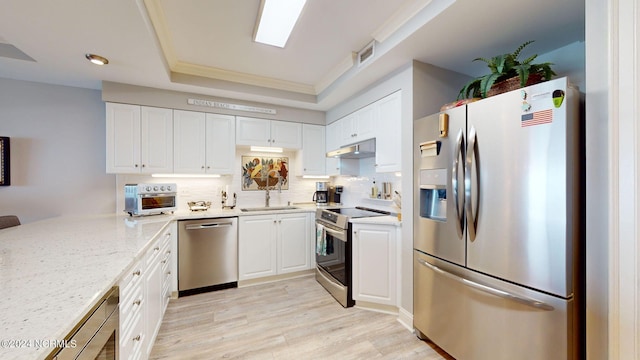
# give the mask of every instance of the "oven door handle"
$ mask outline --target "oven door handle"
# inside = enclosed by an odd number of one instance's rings
[[[324,228],[325,232],[330,234],[335,238],[344,242],[347,242],[346,236],[345,232],[339,231],[334,230],[328,227],[324,226]]]

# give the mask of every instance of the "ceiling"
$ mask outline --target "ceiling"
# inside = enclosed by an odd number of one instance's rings
[[[474,76],[482,74],[486,67],[473,59],[512,51],[526,40],[536,40],[522,54],[544,53],[584,39],[584,0],[538,0],[534,1],[470,0],[309,0],[284,49],[253,42],[252,37],[261,0],[3,0],[0,15],[0,77],[96,89],[100,89],[102,80],[227,98],[320,110],[327,110],[367,87],[385,75],[407,64],[413,59]],[[374,57],[359,67],[355,54],[375,41]],[[108,58],[110,62],[107,66],[93,66],[85,58],[85,53],[95,53]]]

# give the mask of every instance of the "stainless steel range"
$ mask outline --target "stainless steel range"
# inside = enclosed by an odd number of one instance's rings
[[[359,207],[353,208],[329,208],[316,210],[316,279],[343,307],[350,307],[354,305],[354,301],[352,297],[352,225],[349,219],[389,215],[389,212]]]

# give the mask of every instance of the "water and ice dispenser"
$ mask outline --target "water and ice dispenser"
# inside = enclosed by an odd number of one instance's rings
[[[420,169],[420,194],[419,198],[420,204],[420,217],[426,218],[439,221],[446,221],[447,197],[446,183],[447,179],[447,173],[446,169]]]

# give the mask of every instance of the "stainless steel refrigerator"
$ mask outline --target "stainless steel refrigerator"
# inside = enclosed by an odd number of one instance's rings
[[[584,229],[584,149],[578,90],[568,86],[567,78],[561,78],[471,103],[414,121],[414,326],[419,337],[428,338],[458,360],[475,359],[576,359],[583,356],[584,322]]]

